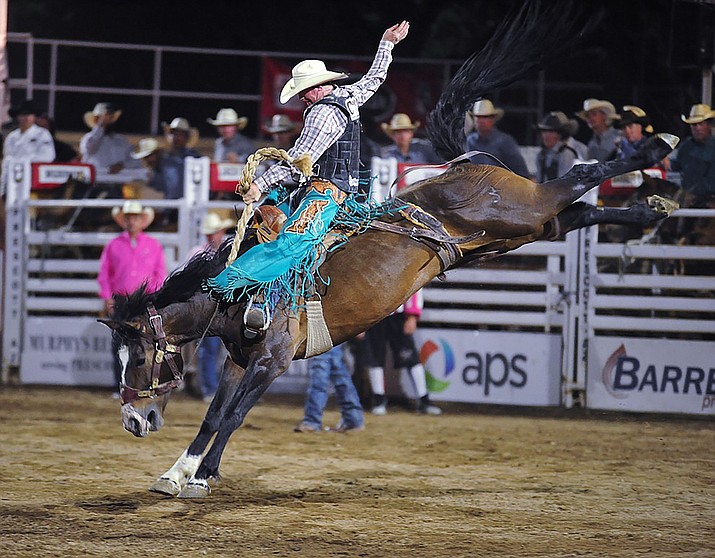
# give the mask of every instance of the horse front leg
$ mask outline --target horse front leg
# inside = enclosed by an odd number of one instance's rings
[[[210,494],[209,478],[219,478],[219,465],[224,449],[234,431],[240,427],[247,415],[273,381],[287,370],[295,353],[294,337],[289,333],[288,323],[278,324],[278,316],[274,316],[274,322],[269,329],[264,340],[254,347],[245,373],[231,401],[222,409],[224,413],[217,432],[209,450],[204,457],[193,477],[189,479],[179,494],[179,498],[204,498]]]
[[[220,423],[228,405],[234,397],[245,372],[243,368],[233,362],[230,357],[226,358],[216,394],[210,404],[197,435],[187,448],[172,466],[155,481],[149,489],[150,491],[174,496],[178,496],[186,484],[195,474],[201,463],[204,452],[214,434],[218,431]]]

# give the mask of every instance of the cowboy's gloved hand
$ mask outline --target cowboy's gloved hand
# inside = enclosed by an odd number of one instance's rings
[[[245,204],[256,202],[261,198],[262,192],[256,184],[255,182],[252,182],[247,192],[242,195],[242,198]]]
[[[402,22],[391,27],[386,30],[383,35],[382,40],[389,41],[396,44],[402,40],[406,37],[409,31],[409,22],[403,20]]]

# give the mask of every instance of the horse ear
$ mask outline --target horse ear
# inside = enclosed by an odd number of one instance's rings
[[[110,329],[115,330],[119,329],[121,322],[115,320],[98,318],[97,321],[105,325],[110,328]]]

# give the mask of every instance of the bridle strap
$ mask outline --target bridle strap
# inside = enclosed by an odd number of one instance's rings
[[[153,304],[149,303],[147,307],[147,312],[149,316],[149,324],[154,334],[153,339],[155,346],[155,352],[152,364],[152,378],[150,388],[141,390],[125,385],[120,386],[120,397],[122,405],[140,398],[153,398],[165,394],[179,385],[183,379],[183,371],[179,369],[175,359],[176,355],[180,354],[180,348],[167,342],[167,337],[163,327],[163,320]],[[163,383],[159,383],[162,363],[166,361],[173,375],[173,379]]]

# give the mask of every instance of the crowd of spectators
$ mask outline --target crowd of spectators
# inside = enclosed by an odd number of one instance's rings
[[[155,213],[140,203],[143,198],[179,199],[183,196],[185,157],[199,157],[199,132],[183,115],[161,124],[162,137],[141,137],[134,146],[117,128],[123,110],[111,102],[99,102],[83,116],[88,129],[76,147],[57,139],[53,120],[28,100],[10,110],[16,126],[3,140],[2,193],[4,198],[9,160],[41,162],[82,162],[94,165],[99,176],[117,177],[118,184],[127,178],[122,173],[132,169],[142,172],[131,189],[122,188],[120,197],[132,197],[112,212],[123,231],[105,247],[100,260],[99,286],[106,313],[111,312],[111,294],[129,291],[148,278],[150,288],[158,288],[166,274],[161,244],[143,231],[154,221]],[[571,119],[565,111],[549,111],[533,126],[541,140],[532,171],[528,167],[520,145],[514,137],[496,126],[506,112],[488,99],[477,99],[465,115],[465,151],[474,163],[502,166],[541,183],[563,176],[574,164],[600,162],[631,156],[655,131],[646,110],[630,103],[619,112],[610,101],[589,97]],[[416,392],[416,409],[424,414],[437,415],[442,411],[429,400],[423,368],[416,357],[412,338],[419,313],[404,309],[379,324],[358,345],[369,357],[366,365],[372,399],[372,413],[379,415],[387,413],[384,374],[385,341],[391,343],[393,354],[406,354],[411,346],[411,358],[396,361],[395,367],[408,370]],[[676,151],[659,165],[663,170],[680,173],[681,185],[693,207],[712,207],[715,196],[715,111],[707,104],[694,104],[682,120],[692,131]],[[335,431],[361,430],[364,426],[362,408],[345,363],[345,345],[311,361],[311,383],[303,420],[295,429],[300,432],[322,431],[321,419],[330,383],[334,385],[343,417]],[[231,108],[220,108],[215,117],[206,119],[217,131],[210,157],[216,163],[244,163],[257,148],[268,144],[288,151],[301,131],[301,124],[280,113],[261,125],[262,136],[253,139],[243,134],[249,120]],[[380,126],[384,137],[362,139],[371,154],[409,164],[438,164],[442,162],[426,138],[419,122],[404,113],[396,113]],[[202,395],[210,399],[216,387],[221,368],[221,346],[217,338],[205,338],[200,356]],[[219,213],[208,213],[202,227],[208,243],[200,249],[214,250],[234,221]],[[170,226],[171,212],[156,211],[160,228]],[[148,269],[149,260],[157,264]]]

